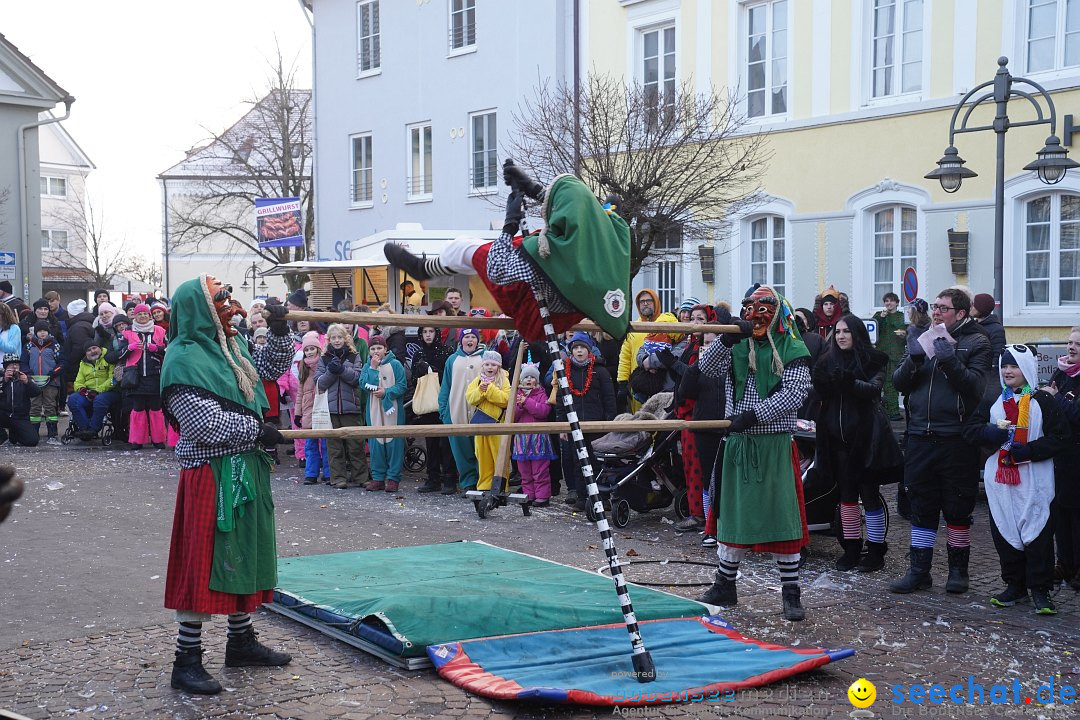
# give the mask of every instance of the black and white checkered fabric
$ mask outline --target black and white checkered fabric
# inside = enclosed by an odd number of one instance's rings
[[[558,314],[576,312],[576,308],[566,301],[542,273],[536,270],[525,251],[513,246],[513,237],[504,231],[492,244],[487,259],[487,274],[490,281],[499,285],[505,285],[517,282],[526,282],[548,301],[549,312]]]
[[[754,374],[750,373],[746,381],[746,388],[741,400],[735,400],[731,350],[718,341],[711,344],[699,357],[698,362],[702,372],[711,377],[724,379],[727,401],[727,418],[752,409],[759,421],[745,432],[749,434],[768,434],[794,431],[797,412],[807,397],[811,386],[809,367],[805,357],[791,362],[783,369],[780,386],[768,397],[763,399],[758,395]]]
[[[168,393],[168,409],[179,425],[180,438],[176,447],[176,457],[182,468],[193,468],[208,462],[211,458],[250,451],[255,448],[261,431],[262,419],[226,406],[208,394],[186,386]],[[275,380],[289,370],[295,350],[290,336],[278,337],[270,334],[266,345],[256,348],[252,359],[261,379]]]

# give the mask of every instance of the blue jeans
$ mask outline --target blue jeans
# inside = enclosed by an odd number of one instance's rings
[[[118,399],[118,393],[111,391],[98,393],[92,402],[88,397],[73,392],[68,398],[68,405],[72,419],[79,429],[96,432],[100,431],[103,425],[104,419],[109,409]]]
[[[305,439],[305,478],[317,478],[321,467],[324,478],[328,480],[331,478],[329,465],[329,455],[327,451],[326,440]]]

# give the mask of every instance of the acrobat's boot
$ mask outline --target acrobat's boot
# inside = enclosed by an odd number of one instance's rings
[[[857,566],[858,572],[871,572],[884,568],[884,558],[888,549],[888,544],[885,542],[878,543],[874,542],[867,542],[867,552]]]
[[[969,585],[969,576],[968,571],[970,552],[970,547],[959,547],[947,546],[949,571],[945,589],[949,593],[957,594],[967,592]]]
[[[201,647],[176,651],[171,677],[171,687],[191,694],[210,695],[222,692],[222,685],[204,669],[201,660],[202,651]]]
[[[544,199],[545,191],[544,187],[538,182],[532,178],[514,163],[512,159],[507,159],[504,164],[503,169],[503,177],[506,184],[512,188],[520,191],[534,200],[541,201]]]
[[[733,606],[738,604],[738,598],[736,585],[736,581],[726,577],[717,570],[715,582],[701,597],[697,598],[698,602],[724,607]]]
[[[433,277],[454,275],[453,271],[448,270],[443,267],[438,256],[429,259],[426,255],[418,256],[411,253],[400,244],[388,242],[383,245],[384,255],[391,264],[404,271],[417,280],[427,280]]]
[[[230,667],[253,666],[282,666],[288,664],[292,659],[289,654],[273,650],[258,642],[254,628],[248,627],[242,634],[228,636],[226,647],[225,666]]]
[[[889,588],[893,593],[907,594],[919,590],[929,589],[932,585],[932,579],[930,575],[930,571],[933,555],[933,548],[927,548],[911,547],[909,551],[910,567],[907,573],[902,577],[890,583]]]
[[[783,617],[788,620],[795,622],[805,620],[805,611],[801,603],[801,590],[799,584],[789,582],[782,585],[782,607]]]
[[[863,543],[860,538],[850,539],[845,538],[840,541],[841,546],[844,550],[843,555],[837,559],[834,565],[835,569],[842,571],[849,571],[855,569],[859,562]]]

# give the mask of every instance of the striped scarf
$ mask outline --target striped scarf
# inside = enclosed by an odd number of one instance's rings
[[[998,452],[998,463],[995,475],[995,481],[1002,484],[1011,485],[1019,485],[1021,481],[1018,467],[1010,456],[1010,448],[1016,444],[1026,444],[1028,440],[1029,414],[1032,392],[1030,387],[1026,385],[1021,389],[1018,403],[1015,395],[1011,388],[1006,387],[1003,392],[1003,408],[1006,417],[1012,426],[1009,431],[1009,439]]]

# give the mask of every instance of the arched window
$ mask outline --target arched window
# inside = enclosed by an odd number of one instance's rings
[[[788,236],[786,219],[778,215],[766,215],[749,221],[749,258],[750,282],[771,286],[781,294],[786,296],[787,274],[786,262],[789,255],[787,243]]]
[[[892,292],[899,294],[902,283],[902,276],[907,267],[917,268],[917,210],[911,206],[898,204],[878,208],[873,211],[872,234],[872,251],[873,305],[877,305],[885,293]]]
[[[1032,198],[1024,203],[1023,216],[1023,251],[1024,307],[1056,307],[1080,305],[1080,195],[1064,193],[1053,193]]]

